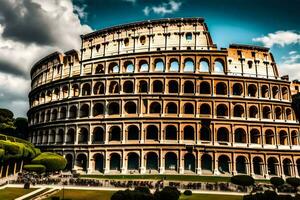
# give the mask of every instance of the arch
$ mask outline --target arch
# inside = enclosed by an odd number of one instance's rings
[[[275,110],[275,119],[276,119],[280,120],[282,117],[282,111],[280,107],[276,107]]]
[[[211,109],[209,104],[204,103],[204,105],[203,103],[200,107],[200,114],[202,114],[206,115],[211,114]]]
[[[142,37],[141,35],[139,39],[142,46],[143,45],[146,43],[146,38],[143,34]]]
[[[140,164],[139,159],[139,155],[136,153],[129,153],[128,155],[127,166],[128,170],[139,170],[139,164],[140,166],[139,162]]]
[[[180,68],[179,67],[179,63],[177,59],[173,58],[170,60],[170,64],[169,71],[174,72],[178,72]]]
[[[209,66],[209,61],[206,59],[201,59],[200,62],[199,66],[200,64],[200,72],[209,72],[210,71]]]
[[[146,81],[142,80],[140,81],[139,82],[139,92],[142,93],[147,93],[148,91],[148,83]]]
[[[121,159],[120,155],[116,153],[112,153],[110,156],[110,170],[114,170],[119,171],[121,170]]]
[[[258,118],[258,108],[255,106],[251,106],[249,109],[249,117],[252,118]]]
[[[105,135],[103,128],[101,127],[95,127],[93,131],[93,135],[92,142],[94,144],[99,144],[104,143],[104,133]]]
[[[166,133],[165,138],[167,140],[177,140],[178,136],[177,135],[177,129],[176,127],[172,125],[168,125],[165,130],[165,135]]]
[[[119,63],[113,62],[111,64],[110,62],[108,69],[109,69],[109,73],[119,73],[120,72],[120,68],[118,64]]]
[[[196,162],[195,156],[191,153],[186,153],[184,156],[184,170],[189,171],[195,172],[195,160]]]
[[[216,73],[224,73],[225,71],[224,67],[224,63],[223,60],[219,59],[218,59],[216,60],[215,60],[214,64],[214,68]]]
[[[79,170],[83,171],[87,171],[87,160],[88,160],[86,155],[84,154],[78,154],[76,158],[76,165]]]
[[[150,105],[150,113],[161,113],[161,104],[157,102],[152,102]]]
[[[88,142],[88,130],[85,128],[81,128],[79,133],[78,136],[78,144],[87,144]]]
[[[242,174],[247,174],[247,161],[245,157],[243,156],[238,156],[236,159],[236,167],[237,173]]]
[[[127,129],[127,139],[130,140],[139,140],[140,136],[139,132],[139,128],[138,127],[134,125],[130,125]]]
[[[213,168],[212,157],[208,154],[204,154],[203,156],[202,154],[201,161],[201,168],[204,174],[205,173],[212,173],[213,169],[212,166]]]
[[[69,144],[74,144],[75,140],[75,130],[72,128],[68,129],[68,131],[66,137],[66,143]]]
[[[69,90],[68,86],[63,86],[62,89],[62,94],[63,98],[67,98],[68,96]],[[44,95],[45,95],[45,94],[44,93]]]
[[[288,136],[287,132],[282,130],[282,131],[279,132],[279,141],[280,145],[288,145]]]
[[[178,90],[179,86],[178,88],[178,82],[174,80],[172,80],[168,82],[168,93],[178,93],[179,89]]]
[[[261,88],[262,97],[264,98],[268,98],[269,96],[269,89],[267,85],[263,85]]]
[[[59,129],[56,139],[56,143],[58,144],[62,144],[64,140],[64,133],[63,129]]]
[[[194,105],[191,103],[185,103],[184,106],[184,114],[194,114]]]
[[[66,153],[65,158],[67,162],[65,169],[67,171],[71,171],[73,168],[73,158],[72,154],[67,154]]]
[[[279,97],[279,88],[277,86],[273,86],[272,89],[272,98],[274,99],[278,99]]]
[[[223,127],[222,127],[218,129],[217,134],[217,138],[218,142],[229,142],[229,132],[227,128]]]
[[[290,108],[287,108],[286,111],[286,119],[289,120],[293,120],[292,111]]]
[[[80,108],[80,116],[81,118],[85,117],[89,117],[90,108],[88,104],[83,104]]]
[[[53,121],[57,120],[58,113],[57,109],[53,109],[51,115],[51,121]]]
[[[82,87],[82,96],[92,95],[91,94],[91,87],[89,83],[85,83]]]
[[[292,131],[291,134],[291,144],[294,145],[298,145],[298,132],[296,131]]]
[[[156,59],[154,63],[155,63],[155,66],[154,71],[157,72],[163,72],[165,70],[164,61],[161,59]]]
[[[165,169],[168,170],[172,170],[177,171],[177,156],[176,154],[172,152],[168,152],[167,154],[166,152],[165,159]]]
[[[211,93],[210,84],[208,82],[204,81],[202,83],[201,81],[200,88],[200,94],[210,94]]]
[[[67,113],[67,108],[66,107],[62,107],[60,110],[60,114],[58,115],[60,115],[60,119],[66,119]],[[43,116],[42,119],[44,118]],[[43,119],[42,121],[44,121]]]
[[[94,95],[103,94],[105,93],[104,84],[101,82],[97,82],[94,86],[93,91]]]
[[[284,100],[288,100],[289,98],[289,91],[287,87],[282,87],[281,92],[282,90],[282,97]]]
[[[59,92],[60,94],[59,88],[55,88],[53,92],[52,99],[54,100],[58,100],[59,98]]]
[[[228,117],[228,109],[226,105],[224,104],[219,104],[217,107],[217,117]]]
[[[104,107],[102,103],[96,103],[95,105],[94,103],[93,110],[93,116],[96,117],[100,115],[103,115],[104,113]]]
[[[192,40],[193,37],[191,32],[187,32],[185,35],[186,40]]]
[[[125,110],[127,114],[136,114],[137,112],[137,107],[135,102],[126,102],[124,108],[125,106]]]
[[[121,130],[119,126],[112,126],[109,131],[109,137],[110,135],[109,140],[110,141],[121,141]]]
[[[269,175],[278,175],[278,168],[277,170],[278,166],[278,160],[274,157],[270,157],[269,159],[268,157],[267,163]]]
[[[130,73],[134,72],[134,66],[132,62],[131,61],[127,61],[124,63],[125,71],[125,72]]]
[[[184,140],[194,140],[195,138],[194,128],[191,126],[185,126],[184,129]]]
[[[263,109],[263,118],[266,119],[271,119],[271,111],[270,107],[266,106],[264,106]]]
[[[239,118],[244,117],[244,107],[241,105],[235,105],[234,108],[234,117],[241,117]]]
[[[259,130],[255,129],[252,129],[250,132],[250,137],[251,143],[255,144],[259,144],[261,140],[260,135],[260,134]]]
[[[49,109],[46,113],[46,122],[49,122],[50,120],[51,112]],[[40,121],[39,120],[39,114],[37,114],[36,117],[36,122]]]
[[[157,126],[153,125],[149,125],[148,127],[147,125],[146,134],[146,139],[149,140],[158,140],[158,130]]]
[[[263,168],[262,168],[264,164],[262,159],[261,158],[257,156],[258,157],[254,157],[253,160],[253,168],[254,174],[259,175],[263,175]]]
[[[193,94],[194,92],[194,83],[191,81],[185,81],[184,84],[184,93]]]
[[[239,128],[235,130],[235,142],[238,143],[246,143],[247,141],[246,137],[246,133],[244,129],[240,128]]]
[[[275,143],[274,138],[274,132],[272,130],[268,129],[267,131],[266,129],[265,136],[265,143],[267,144],[274,145],[274,141]]]
[[[227,95],[227,85],[223,82],[219,82],[218,84],[217,82],[216,89],[216,94],[219,95]]]
[[[239,95],[239,96],[243,94],[243,86],[239,83],[235,83],[233,86],[233,95]]]
[[[94,170],[99,172],[102,173],[104,172],[104,156],[102,154],[98,153],[93,156],[94,164]]]
[[[120,114],[120,108],[119,103],[115,102],[111,102],[110,104],[109,102],[108,109],[108,113],[109,115]]]
[[[49,136],[49,142],[50,144],[54,144],[55,142],[56,133],[55,130],[52,130]]]
[[[145,60],[141,60],[139,63],[139,71],[142,72],[148,72],[149,70],[149,65],[147,61]]]
[[[158,80],[155,80],[152,85],[153,88],[152,89],[153,93],[159,93],[163,92],[164,88],[162,81]]]
[[[195,67],[193,59],[189,58],[186,58],[184,62],[184,72],[194,72],[195,71]]]
[[[203,126],[200,130],[200,140],[205,141],[211,141],[211,133],[210,128],[204,127]]]
[[[290,159],[287,158],[283,160],[283,171],[285,176],[291,176],[291,173],[292,163]]]
[[[104,66],[102,64],[98,64],[95,69],[95,74],[99,74],[104,73]]]
[[[75,97],[79,96],[79,86],[76,84],[72,85],[72,87],[73,95],[71,96]]]
[[[133,93],[134,91],[134,86],[132,81],[125,81],[123,85],[123,92],[126,93]]]
[[[177,112],[177,105],[175,103],[171,102],[169,102],[166,106],[166,112],[169,114],[177,114],[178,110]]]
[[[158,170],[158,156],[157,154],[153,152],[150,152],[146,154],[146,169],[149,170]]]
[[[114,94],[119,93],[119,86],[118,82],[114,81],[112,81],[111,83],[110,81],[109,89],[109,93]]]
[[[249,84],[248,87],[248,96],[251,97],[256,97],[257,95],[257,89],[256,85],[252,84]]]
[[[230,173],[230,170],[229,165],[230,161],[229,157],[225,155],[221,155],[220,157],[219,155],[218,162],[218,168],[220,173],[223,174]]]

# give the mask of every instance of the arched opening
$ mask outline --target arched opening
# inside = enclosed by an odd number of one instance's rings
[[[228,117],[228,109],[226,105],[224,104],[219,104],[217,107],[217,117]]]
[[[251,143],[254,144],[259,144],[261,139],[260,137],[260,133],[259,130],[255,129],[253,129],[250,131],[250,135]]]
[[[104,84],[101,82],[97,82],[94,86],[93,90],[94,94],[95,95],[104,94],[105,90],[104,89]]]
[[[236,105],[235,107],[234,105],[234,117],[241,117],[239,118],[244,117],[244,107],[240,105]]]
[[[251,85],[248,85],[248,96],[251,97],[256,97],[257,95],[257,89],[256,85],[252,84],[249,84]]]
[[[211,114],[211,109],[209,104],[202,104],[200,107],[200,114],[202,114],[206,115]]]
[[[209,72],[210,71],[209,68],[209,61],[206,59],[201,59],[200,62],[200,72]]]
[[[109,115],[120,114],[120,110],[119,105],[117,102],[111,102],[110,104],[109,102],[108,109],[108,113]]]
[[[165,156],[165,169],[168,170],[177,171],[177,156],[176,154],[172,152],[168,152]]]
[[[56,133],[55,130],[52,130],[49,137],[51,137],[49,139],[49,143],[52,144],[56,143],[55,142]],[[36,140],[36,142],[37,142],[37,141]]]
[[[128,114],[136,114],[137,112],[137,108],[135,103],[133,102],[126,102],[125,107],[125,112]]]
[[[112,126],[114,127],[111,127],[109,132],[110,134],[109,133],[110,138],[109,136],[109,141],[121,141],[121,131],[120,127],[116,126]]]
[[[142,60],[139,62],[139,66],[140,70],[138,71],[143,72],[148,72],[149,70],[149,66],[147,62],[148,61]]]
[[[146,139],[149,140],[158,140],[158,129],[157,127],[153,125],[149,125],[148,127],[147,125],[146,134]]]
[[[136,153],[130,153],[128,154],[128,158],[127,162],[128,160],[127,166],[128,170],[139,170],[139,155]]]
[[[160,103],[156,102],[152,102],[150,105],[150,113],[158,113],[156,114],[161,113],[161,107]]]
[[[89,83],[85,83],[82,88],[82,96],[92,95],[91,94],[91,87]]]
[[[121,167],[121,159],[120,155],[116,153],[112,153],[110,156],[110,170],[120,171]]]
[[[201,158],[201,167],[203,174],[211,174],[213,170],[212,165],[212,157],[210,155],[206,154],[204,154]]]
[[[81,118],[85,117],[89,117],[89,114],[90,108],[88,104],[85,104],[81,106],[80,109],[80,116]]]
[[[282,112],[280,107],[276,107],[275,110],[275,117],[277,120],[281,120],[282,116]]]
[[[272,89],[272,98],[277,99],[279,98],[279,88],[277,86],[273,86]]]
[[[169,103],[168,103],[166,107],[167,109],[166,110],[168,114],[177,114],[177,105],[175,103],[171,102]]]
[[[148,83],[146,81],[142,80],[139,82],[139,92],[142,93],[147,93],[148,91]]]
[[[100,144],[104,143],[104,131],[102,127],[96,127],[95,129],[94,127],[93,134],[92,143],[95,144]]]
[[[125,71],[125,72],[130,73],[134,72],[134,66],[132,62],[131,61],[127,61],[124,63]]]
[[[133,83],[132,81],[125,81],[123,85],[123,92],[126,93],[133,93],[134,92],[134,88]]]
[[[87,144],[88,142],[88,130],[85,128],[81,128],[78,136],[78,144]]]
[[[184,129],[184,140],[194,140],[195,138],[194,128],[191,126],[185,126]]]
[[[79,86],[77,84],[73,84],[75,85],[72,85],[73,97],[75,97],[79,96]]]
[[[128,134],[128,138],[126,139],[131,140],[139,140],[139,130],[137,126],[133,125],[132,125],[130,126],[129,126],[127,130]]]
[[[184,93],[190,94],[194,94],[194,83],[191,81],[185,81],[184,84]]]
[[[148,154],[147,152],[146,159],[146,169],[149,170],[158,170],[158,158],[157,154],[153,152],[149,152]]]
[[[73,156],[71,154],[67,154],[66,156],[65,154],[65,158],[67,162],[65,169],[65,171],[71,171],[73,168]]]
[[[165,132],[166,136],[165,135],[166,140],[177,140],[177,129],[176,127],[172,125],[168,125],[166,128]]]
[[[69,89],[68,86],[63,86],[62,91],[63,98],[67,98],[68,96]],[[44,95],[45,95],[45,94],[44,93]]]
[[[216,89],[216,94],[219,95],[227,95],[227,85],[225,83],[221,82],[219,82],[218,84],[217,82]]]
[[[286,158],[286,159],[283,160],[283,167],[284,175],[287,176],[291,176],[291,170],[292,164],[291,160]]]
[[[223,61],[221,60],[216,60],[214,64],[214,68],[216,73],[224,73],[225,72],[224,67]]]
[[[162,81],[158,80],[157,80],[153,82],[153,93],[162,93],[164,89]]]
[[[233,95],[239,95],[239,96],[243,94],[243,86],[239,83],[235,83],[233,86]]]
[[[219,143],[224,143],[222,142],[228,143],[229,141],[229,132],[227,128],[223,127],[222,127],[218,129],[217,134],[217,139]]]
[[[170,66],[169,71],[172,72],[178,72],[179,70],[179,63],[177,59],[171,59],[170,62]]]
[[[289,98],[289,91],[287,87],[283,87],[282,90],[282,97],[284,100],[288,100]]]
[[[244,143],[248,142],[246,140],[246,135],[245,131],[241,128],[239,128],[235,130],[235,142],[238,143]]]
[[[291,109],[287,108],[289,109],[286,109],[286,119],[289,120],[293,120],[292,113]]]
[[[118,64],[114,62],[109,64],[109,68],[107,69],[109,69],[109,73],[119,73],[120,72],[120,68]]]
[[[264,107],[263,108],[263,118],[266,119],[271,119],[271,112],[270,107],[266,106]]]
[[[236,159],[236,167],[237,173],[242,174],[247,174],[247,161],[245,157],[243,156],[238,156]]]
[[[99,74],[104,73],[104,68],[102,64],[98,64],[95,70],[95,74]]]
[[[59,88],[55,88],[53,94],[52,99],[54,100],[58,100],[59,98],[59,92],[60,94]]]
[[[194,72],[195,70],[194,61],[192,59],[188,58],[186,60],[185,58],[184,65],[184,72]]]
[[[200,130],[200,140],[205,141],[210,141],[211,139],[211,133],[210,128],[204,127],[203,126]]]
[[[211,92],[210,88],[210,84],[209,83],[204,81],[205,82],[201,82],[200,87],[200,94],[210,94]]]
[[[93,116],[96,117],[100,115],[103,115],[104,113],[104,107],[102,103],[96,103],[95,105],[94,103],[93,110]]]
[[[298,145],[298,132],[296,131],[292,131],[291,134],[291,141],[292,145]]]
[[[268,98],[269,96],[269,90],[268,86],[264,85],[261,87],[262,98],[263,97],[264,98]]]
[[[288,135],[286,131],[280,131],[279,134],[280,145],[288,145]]]
[[[94,164],[94,170],[99,172],[102,173],[104,172],[104,158],[102,154],[96,154],[93,156]]]
[[[110,81],[109,89],[109,93],[114,94],[119,93],[119,85],[116,81],[112,81],[111,83]]]
[[[159,72],[163,72],[165,69],[164,63],[162,59],[156,59],[155,62],[155,67],[154,71]]]
[[[264,164],[262,159],[259,157],[254,157],[253,160],[253,168],[254,174],[258,175],[262,175],[263,173],[261,172],[263,172],[262,168]]]
[[[271,130],[267,130],[265,133],[265,143],[267,144],[274,145],[274,132]]]
[[[251,106],[249,109],[249,117],[252,118],[258,118],[258,110],[256,106]]]
[[[229,169],[230,159],[229,160],[228,156],[224,155],[221,155],[218,159],[218,168],[220,173],[223,174],[230,173],[230,167]]]
[[[195,172],[195,156],[191,153],[186,153],[184,157],[184,170],[187,171]]]
[[[50,120],[51,112],[49,109],[46,113],[46,122],[49,122]],[[39,119],[39,114],[37,114],[36,117],[36,123],[38,123]]]
[[[146,38],[143,34],[140,38],[140,42],[142,46],[143,45],[146,43]]]
[[[277,170],[278,166],[278,160],[276,158],[272,157],[271,157],[269,158],[268,158],[267,162],[269,175],[278,175],[278,168]]]
[[[62,107],[60,110],[60,119],[66,119],[67,114],[67,110],[66,107]],[[44,118],[43,116],[42,118]],[[44,119],[43,120],[44,122]]]
[[[187,32],[185,35],[186,40],[192,40],[192,33],[191,32]]]
[[[57,109],[54,109],[52,110],[51,119],[52,117],[51,121],[53,121],[57,120],[58,113]]]
[[[179,89],[178,91],[178,82],[174,80],[172,80],[168,82],[168,92],[171,93],[178,93]]]
[[[64,140],[64,131],[61,129],[59,129],[56,139],[56,143],[58,144],[62,144]]]
[[[81,154],[77,155],[76,161],[76,165],[78,169],[78,170],[83,171],[87,171],[87,156],[84,154]]]
[[[184,114],[194,114],[194,105],[190,103],[185,103],[184,106]]]
[[[67,133],[66,139],[66,143],[69,144],[74,144],[75,138],[75,130],[71,128],[70,128]]]

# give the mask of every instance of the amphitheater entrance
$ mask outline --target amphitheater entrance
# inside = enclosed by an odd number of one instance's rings
[[[190,173],[195,173],[195,156],[191,153],[187,153],[186,155],[185,153],[184,160],[184,168],[185,172]]]
[[[268,159],[268,169],[269,175],[278,175],[278,160],[276,158],[272,157]]]
[[[153,152],[149,152],[147,155],[146,160],[146,171],[147,169],[150,174],[153,173],[157,173],[158,171],[158,158],[157,154]]]
[[[237,173],[242,174],[247,174],[247,162],[245,157],[243,156],[239,156],[238,158],[237,156],[236,163],[236,169]]]
[[[115,153],[114,153],[110,155],[110,171],[114,173],[116,172],[120,172],[121,168],[121,158],[119,154]]]
[[[79,154],[78,156],[77,154],[76,163],[76,169],[80,172],[78,173],[82,172],[86,172],[87,170],[87,156],[84,154]]]
[[[220,173],[223,174],[229,174],[230,172],[229,165],[230,161],[228,157],[229,156],[223,155],[219,157],[218,162],[218,168]]]
[[[212,157],[210,155],[206,154],[204,154],[201,159],[201,166],[202,174],[211,174],[213,173],[212,164]]]
[[[263,164],[263,160],[259,157],[255,157],[253,160],[253,166],[254,174],[257,175],[263,175],[263,172],[262,174],[263,170],[262,171]]]
[[[175,172],[173,171],[177,172],[177,155],[174,153],[170,152],[166,154],[165,157],[165,170]]]
[[[67,171],[71,171],[73,168],[73,156],[71,154],[67,154],[65,157],[65,158],[67,162],[65,169]]]
[[[95,154],[93,158],[94,160],[94,171],[96,172],[103,173],[104,171],[104,158],[102,154]]]
[[[139,172],[139,155],[136,153],[129,153],[128,158],[127,165],[127,169],[131,172]]]

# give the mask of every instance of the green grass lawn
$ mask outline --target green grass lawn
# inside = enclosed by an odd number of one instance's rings
[[[93,200],[110,200],[110,199],[112,195],[115,191],[106,191],[88,190],[81,190],[69,189],[65,189],[64,192],[64,197],[65,199],[80,200],[84,200],[88,199]],[[61,198],[63,198],[63,192],[61,189],[59,192],[53,195],[52,196],[52,197],[57,196],[58,196]],[[51,200],[51,196],[50,198],[46,199],[48,200]]]
[[[4,188],[6,189],[1,189],[0,192],[0,199],[3,200],[12,200],[19,197],[31,192],[37,189],[31,189],[15,188]]]
[[[222,195],[208,194],[192,194],[194,195],[190,196],[181,195],[179,200],[242,200],[243,197],[241,196]]]

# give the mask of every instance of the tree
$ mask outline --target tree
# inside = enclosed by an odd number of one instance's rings
[[[293,187],[294,187],[296,193],[297,191],[297,189],[300,185],[300,179],[299,178],[295,178],[291,177],[292,178],[287,178],[286,181],[287,183]]]
[[[27,139],[28,137],[28,120],[25,118],[18,117],[20,118],[16,118],[14,122],[14,126],[16,127],[15,132],[15,136],[23,139]]]
[[[154,195],[154,199],[157,200],[178,200],[180,196],[180,192],[176,187],[172,187],[168,186],[164,188],[160,191],[157,191]]]
[[[32,172],[41,173],[45,172],[46,171],[46,167],[44,165],[36,164],[27,164],[29,165],[24,165],[23,168],[24,170]]]
[[[13,135],[15,128],[14,124],[13,123],[13,112],[7,109],[0,108],[0,132],[1,132],[8,135]]]
[[[43,152],[45,153],[42,153],[32,160],[32,164],[41,164],[45,166],[46,167],[46,171],[50,171],[50,172],[62,170],[66,167],[67,162],[65,158],[55,153],[47,152]]]
[[[238,175],[231,177],[231,182],[234,184],[242,186],[250,186],[254,185],[254,181],[255,182],[253,178],[251,176],[245,175]]]
[[[278,187],[282,186],[285,182],[281,177],[272,177],[270,180],[271,184],[276,188],[277,191]]]

